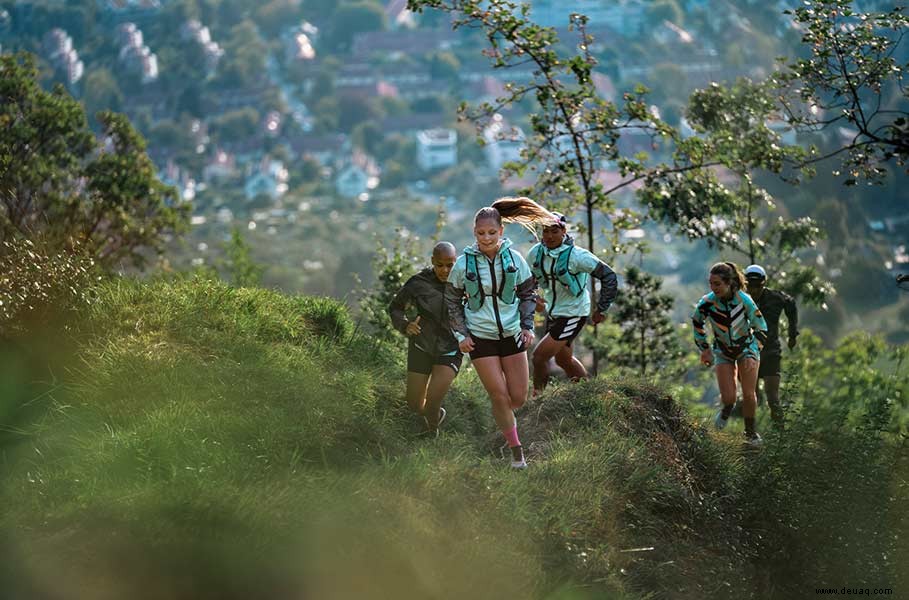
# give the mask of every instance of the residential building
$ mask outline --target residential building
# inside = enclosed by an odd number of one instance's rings
[[[247,199],[251,199],[264,195],[275,201],[286,193],[288,189],[288,172],[282,162],[265,156],[259,165],[247,179],[244,185],[244,193]]]
[[[603,25],[611,27],[626,34],[638,32],[643,24],[648,2],[641,0],[533,0],[530,16],[535,22],[543,26],[560,27],[567,27],[569,15],[575,13],[586,15],[590,26]]]
[[[224,50],[215,42],[211,38],[210,31],[207,26],[203,26],[198,20],[193,19],[188,21],[181,26],[181,38],[185,41],[193,41],[197,43],[202,47],[205,57],[207,75],[212,76],[216,70],[217,66],[224,54]]]
[[[417,25],[414,13],[407,9],[407,0],[390,0],[386,3],[385,10],[386,20],[391,30],[414,29]]]
[[[161,8],[161,2],[157,0],[98,0],[101,19],[108,24],[114,24],[128,22],[144,24],[152,21],[157,17]]]
[[[496,114],[488,125],[483,129],[482,134],[485,143],[483,150],[489,166],[495,171],[499,171],[505,163],[520,160],[520,155],[525,145],[525,133],[519,128],[510,126],[501,114]]]
[[[121,46],[119,54],[119,60],[127,70],[138,75],[142,84],[148,84],[156,81],[159,75],[157,55],[152,52],[148,46],[144,44],[144,39],[142,33],[135,23],[121,23],[117,30],[117,36]]]
[[[457,164],[457,132],[453,129],[430,129],[417,132],[417,164],[421,169],[428,170],[453,166]]]
[[[367,193],[376,188],[380,182],[379,176],[381,172],[373,159],[361,151],[354,151],[346,162],[341,167],[335,180],[335,187],[339,195],[349,198],[355,198]]]
[[[324,168],[334,164],[340,155],[350,151],[350,145],[346,136],[342,134],[332,134],[330,135],[305,135],[292,138],[287,141],[296,159],[300,160],[307,157],[311,157],[320,163]]]
[[[68,86],[73,86],[81,79],[84,73],[84,65],[73,45],[73,41],[66,31],[59,28],[54,28],[45,35],[42,42],[43,52],[51,64]]]
[[[366,58],[375,55],[392,56],[418,56],[438,50],[447,50],[454,46],[459,39],[459,34],[448,29],[418,29],[410,30],[365,32],[354,34],[352,44],[352,55],[358,59]]]
[[[235,157],[227,152],[222,150],[217,150],[209,160],[203,169],[203,180],[207,183],[214,181],[229,179],[233,177],[237,174]]]

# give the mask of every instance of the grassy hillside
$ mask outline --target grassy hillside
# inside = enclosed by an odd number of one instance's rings
[[[487,401],[472,369],[462,373],[448,399],[449,419],[439,439],[423,439],[403,400],[403,349],[377,343],[357,330],[343,306],[331,300],[288,296],[203,280],[143,283],[122,280],[102,286],[96,299],[66,331],[4,347],[0,367],[3,418],[0,538],[0,579],[10,598],[609,598],[798,597],[822,586],[898,587],[898,565],[909,562],[905,541],[906,465],[893,442],[874,436],[820,434],[808,427],[770,438],[764,451],[746,451],[733,434],[716,435],[692,418],[660,388],[648,382],[604,379],[557,387],[519,412],[521,436],[532,462],[527,472],[512,472],[502,457]]]

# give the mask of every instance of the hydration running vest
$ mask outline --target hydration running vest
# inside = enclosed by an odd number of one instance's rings
[[[465,287],[468,297],[468,308],[472,311],[478,311],[483,304],[486,295],[482,285],[478,269],[476,254],[468,253],[464,255],[466,259]],[[518,271],[516,267],[510,250],[498,254],[501,258],[504,276],[497,295],[505,304],[511,304],[515,301]],[[494,260],[491,269],[491,280],[494,291],[495,285]]]
[[[573,243],[569,243],[569,248],[559,253],[555,259],[553,267],[550,274],[550,278],[554,278],[567,288],[573,296],[577,297],[586,291],[588,277],[587,273],[572,274],[569,270],[570,256],[574,248]],[[538,281],[545,281],[545,275],[543,267],[544,251],[544,246],[541,242],[531,263],[531,271]]]

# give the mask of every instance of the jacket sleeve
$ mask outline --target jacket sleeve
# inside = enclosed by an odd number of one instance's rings
[[[609,308],[616,298],[618,293],[618,286],[617,277],[614,271],[606,264],[600,261],[596,267],[590,275],[600,281],[600,292],[596,307],[600,313],[605,313]]]
[[[444,298],[449,318],[449,326],[458,343],[470,335],[466,323],[464,303],[465,289],[463,284],[464,279],[466,260],[462,254],[457,260],[449,275],[444,291]]]
[[[409,322],[406,316],[405,311],[412,297],[411,288],[412,279],[409,279],[394,296],[387,309],[393,326],[398,331],[403,334]]]
[[[459,342],[470,335],[466,325],[463,299],[464,295],[464,289],[455,287],[451,282],[446,283],[444,295],[449,319],[449,326],[455,338]]]
[[[516,261],[520,283],[516,287],[516,294],[518,298],[519,305],[520,325],[523,330],[533,331],[534,327],[534,315],[536,307],[536,295],[535,291],[537,286],[536,280],[532,273],[526,260],[520,253],[515,252],[513,255]]]
[[[759,348],[762,350],[768,339],[768,326],[760,310],[752,299],[749,296],[746,305],[747,315],[754,335],[758,342]]]
[[[534,327],[534,314],[536,307],[536,283],[535,279],[532,275],[517,286],[516,291],[519,301],[519,309],[521,329],[533,331]]]
[[[707,337],[706,328],[706,321],[703,308],[706,301],[702,298],[695,307],[691,315],[694,341],[698,349],[703,351],[710,347]]]
[[[794,339],[799,335],[798,324],[798,309],[794,298],[785,294],[784,299],[784,309],[788,323],[788,335],[789,339]]]

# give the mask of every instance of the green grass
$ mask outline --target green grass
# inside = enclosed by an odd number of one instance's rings
[[[869,553],[882,536],[879,527],[902,519],[890,508],[909,497],[898,478],[886,477],[880,452],[874,445],[845,444],[796,432],[761,453],[746,452],[735,435],[714,435],[650,381],[602,379],[556,386],[519,413],[521,437],[532,461],[528,472],[513,473],[499,455],[499,437],[484,392],[472,370],[463,371],[445,403],[450,412],[445,431],[439,439],[423,439],[403,400],[404,352],[360,333],[342,305],[330,299],[290,297],[262,289],[234,289],[208,280],[109,283],[64,336],[3,354],[0,580],[12,598],[617,598],[792,597],[793,589],[809,590],[812,583],[855,584],[873,557],[880,567],[866,575],[880,579],[890,577],[898,554],[882,561],[872,556],[848,565],[849,552],[834,552],[811,544],[832,542],[830,531],[857,523],[852,550]],[[838,467],[846,478],[866,471],[862,481],[832,482],[822,476]],[[786,579],[777,581],[766,572],[770,562]]]

